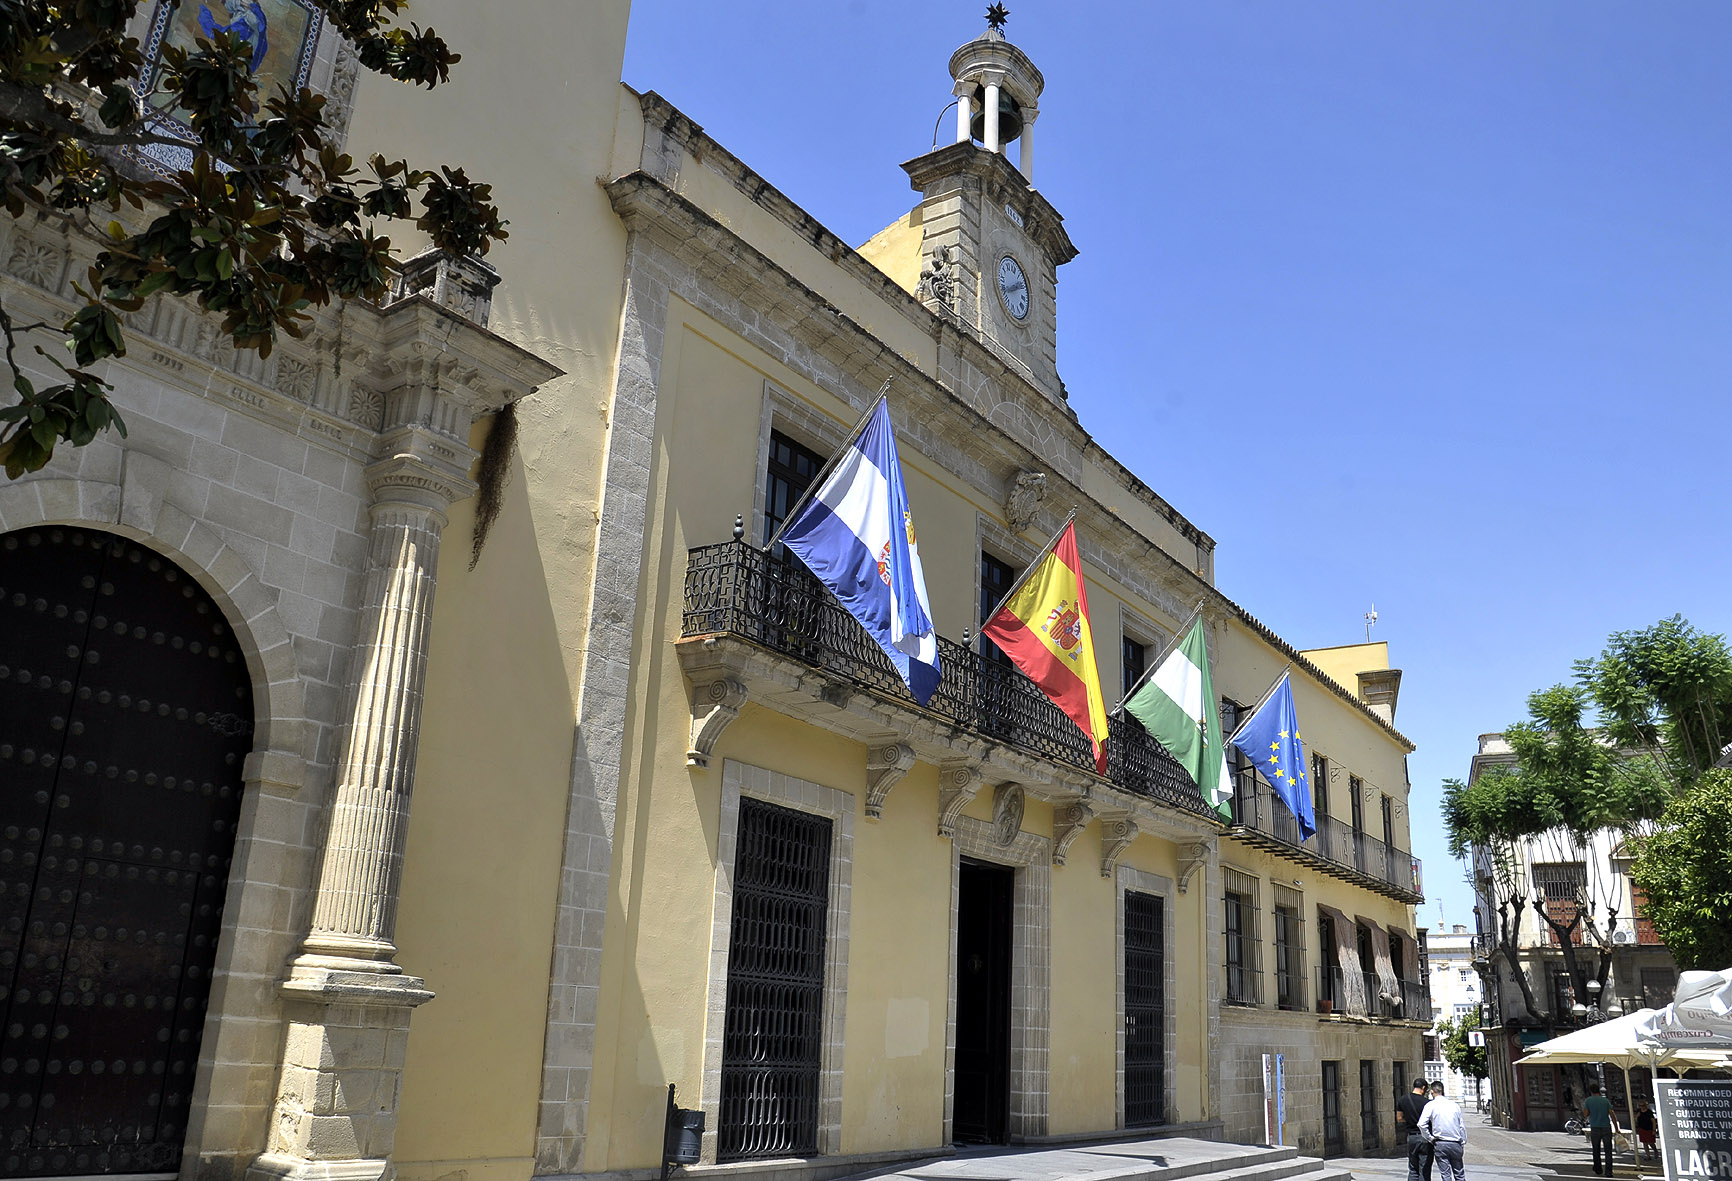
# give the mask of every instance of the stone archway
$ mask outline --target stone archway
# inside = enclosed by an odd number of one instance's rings
[[[241,644],[219,605],[174,561],[116,534],[70,525],[48,525],[0,535],[0,767],[9,783],[0,806],[0,1177],[156,1172],[178,1168],[187,1129],[254,724],[252,680]]]

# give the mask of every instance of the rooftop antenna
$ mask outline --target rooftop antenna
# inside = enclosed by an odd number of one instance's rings
[[[1364,614],[1366,641],[1368,644],[1371,640],[1371,630],[1378,620],[1378,614],[1373,603],[1370,610]]]

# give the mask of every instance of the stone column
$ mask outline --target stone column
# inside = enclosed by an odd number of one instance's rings
[[[968,142],[971,138],[972,104],[973,83],[962,81],[956,83],[954,92],[957,98],[957,126],[956,143]]]
[[[433,997],[422,981],[395,965],[394,931],[419,727],[438,552],[449,503],[474,491],[464,469],[443,454],[462,455],[423,427],[406,425],[386,440],[385,456],[366,470],[373,497],[368,567],[345,701],[345,726],[308,935],[282,986],[288,1031],[267,1149],[248,1172],[252,1178],[319,1178],[323,1181],[377,1181],[390,1175],[400,1081],[412,1010]]]
[[[1001,146],[999,140],[1000,127],[999,123],[1000,83],[996,80],[988,80],[984,87],[984,146],[988,152],[998,152]]]
[[[1031,184],[1033,180],[1033,156],[1032,129],[1038,114],[1038,108],[1026,107],[1022,111],[1023,123],[1020,139],[1020,171]]]

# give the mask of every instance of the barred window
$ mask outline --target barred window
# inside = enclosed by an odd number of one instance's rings
[[[1280,1009],[1297,1011],[1305,1008],[1304,906],[1301,891],[1277,884],[1272,887],[1274,910],[1277,1004]]]
[[[1550,922],[1567,928],[1574,927],[1570,932],[1571,943],[1581,945],[1584,925],[1575,922],[1583,911],[1587,888],[1586,866],[1583,862],[1577,862],[1535,863],[1531,868],[1533,891],[1543,900],[1546,915]],[[1559,945],[1556,929],[1547,929],[1552,945]]]
[[[1258,879],[1233,869],[1223,868],[1226,999],[1230,1003],[1253,1005],[1261,1003],[1261,982],[1258,913]]]

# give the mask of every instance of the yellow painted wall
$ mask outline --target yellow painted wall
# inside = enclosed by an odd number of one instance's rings
[[[596,181],[613,166],[616,130],[641,137],[641,119],[622,120],[620,76],[629,2],[613,0],[574,6],[543,0],[500,6],[453,0],[415,0],[415,20],[437,29],[462,56],[448,83],[429,92],[362,73],[347,147],[358,160],[378,151],[423,168],[447,163],[491,184],[512,236],[487,256],[505,277],[493,303],[492,329],[567,371],[519,406],[519,444],[504,509],[476,571],[467,571],[473,504],[454,507],[440,560],[424,712],[397,936],[404,970],[425,976],[437,997],[414,1014],[394,1156],[407,1181],[459,1174],[471,1178],[525,1178],[532,1172],[555,905],[558,896],[575,708],[584,656],[599,480],[619,324],[625,234]],[[422,245],[412,225],[387,230],[406,253]]]
[[[920,272],[923,264],[922,249],[924,229],[923,206],[916,206],[911,212],[880,231],[858,249],[861,256],[876,266],[907,292],[914,293],[919,284]]]
[[[1304,656],[1352,694],[1358,695],[1358,674],[1362,672],[1386,670],[1390,668],[1388,646],[1387,642],[1374,642],[1304,650]]]

